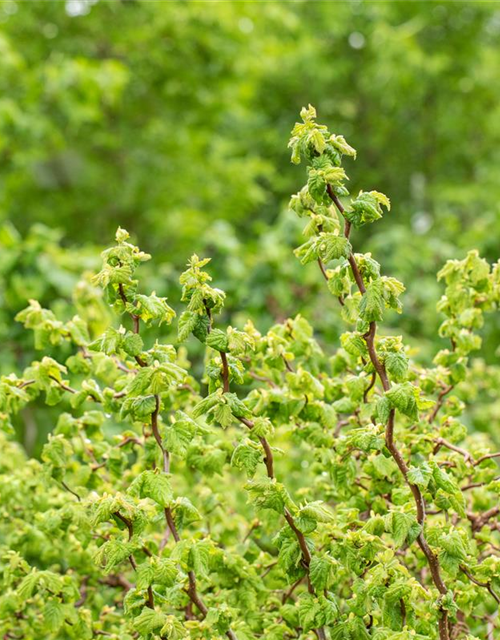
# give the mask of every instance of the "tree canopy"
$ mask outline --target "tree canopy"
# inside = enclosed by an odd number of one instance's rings
[[[0,128],[1,212],[25,236],[35,221],[62,229],[65,244],[100,243],[121,223],[161,262],[181,268],[189,251],[212,255],[216,272],[231,289],[234,311],[243,303],[260,314],[264,327],[291,314],[297,295],[307,309],[318,291],[311,276],[290,295],[286,281],[299,273],[283,261],[282,244],[293,246],[299,230],[284,209],[296,179],[281,146],[297,112],[308,100],[365,152],[359,160],[360,174],[398,202],[390,227],[384,222],[369,240],[368,249],[387,251],[388,267],[403,280],[418,272],[420,287],[409,283],[408,312],[401,318],[402,326],[423,344],[434,336],[433,301],[438,294],[432,274],[443,261],[473,245],[492,261],[497,251],[499,186],[496,177],[500,133],[497,40],[500,21],[493,5],[486,3],[407,3],[395,2],[291,3],[91,2],[76,0],[70,2],[2,3]],[[490,347],[498,343],[498,333],[491,327]],[[175,284],[165,276],[164,286]],[[353,177],[353,192],[360,186]]]

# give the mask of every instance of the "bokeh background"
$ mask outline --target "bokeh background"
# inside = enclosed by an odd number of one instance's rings
[[[352,191],[377,189],[388,194],[394,206],[383,222],[356,234],[356,248],[376,252],[386,274],[398,277],[407,285],[404,314],[391,320],[426,361],[440,348],[435,307],[442,290],[434,276],[445,260],[476,248],[491,261],[498,260],[500,249],[500,4],[483,2],[166,2],[51,0],[43,2],[0,2],[0,332],[2,373],[20,369],[34,359],[33,342],[12,319],[33,297],[65,318],[74,314],[74,288],[82,272],[97,269],[101,247],[112,242],[117,225],[127,228],[142,248],[152,253],[154,260],[144,271],[145,284],[179,308],[178,275],[192,252],[211,257],[215,282],[228,293],[227,320],[237,326],[250,316],[260,330],[299,311],[313,322],[323,343],[334,344],[340,327],[337,308],[314,269],[300,267],[291,251],[300,241],[300,226],[287,209],[288,199],[304,182],[303,169],[291,164],[286,142],[301,107],[311,102],[332,131],[343,134],[360,153],[349,169]],[[21,417],[18,435],[33,452],[50,428],[50,419],[38,420],[35,414]],[[497,358],[500,328],[493,318],[485,328],[483,355],[490,364]],[[79,310],[85,314],[85,301],[80,295]]]

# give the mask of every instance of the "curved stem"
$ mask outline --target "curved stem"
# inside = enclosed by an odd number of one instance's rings
[[[433,410],[428,419],[428,422],[432,424],[444,402],[444,397],[454,389],[454,385],[450,385],[444,389],[439,393],[437,401],[435,406]]]
[[[284,516],[286,521],[295,535],[301,550],[302,558],[302,564],[307,573],[308,587],[309,593],[315,595],[315,591],[310,579],[309,569],[311,557],[304,534],[300,531],[296,525],[292,514],[285,507]],[[258,437],[265,454],[264,461],[268,478],[274,479],[274,460],[271,447],[265,437]],[[223,366],[222,374],[223,382],[223,392],[228,393],[230,389],[229,378],[229,374],[226,353],[221,351],[220,354]],[[238,417],[239,421],[251,430],[256,425],[253,421],[242,417]],[[314,630],[314,631],[319,640],[326,640],[326,635],[323,627]],[[209,330],[211,330],[213,321],[209,308],[205,306],[209,322]],[[285,359],[285,364],[289,367]]]
[[[464,573],[471,582],[476,585],[487,589],[494,599],[500,606],[500,598],[497,594],[493,589],[490,582],[482,582],[476,579],[464,566],[460,566],[460,570]]]
[[[439,560],[429,546],[424,534],[424,527],[426,511],[425,501],[419,487],[408,481],[408,468],[401,453],[394,442],[395,414],[395,409],[390,412],[386,427],[385,439],[387,447],[396,463],[411,491],[415,501],[417,512],[417,520],[421,527],[421,532],[417,538],[417,542],[427,561],[434,584],[442,596],[448,592],[441,575]],[[375,322],[370,322],[368,331],[364,336],[371,362],[381,382],[383,388],[386,392],[392,387],[384,366],[378,357],[375,344],[375,340],[377,327]],[[439,614],[439,634],[440,640],[449,640],[449,633],[448,612],[440,607]],[[354,254],[350,254],[349,261],[355,281],[361,294],[365,294],[366,290]],[[339,199],[334,193],[332,187],[328,185],[328,193],[338,210],[345,217],[345,210]],[[351,228],[349,221],[345,218],[344,236],[349,239]]]
[[[221,351],[220,355],[222,363],[222,368],[223,388],[223,392],[225,393],[229,392],[229,370],[227,357],[226,353]]]
[[[126,525],[128,532],[128,537],[129,541],[133,538],[134,532],[132,520],[124,516],[118,511],[113,514]],[[147,604],[148,608],[154,609],[154,598],[152,588],[151,586],[148,586],[147,591],[148,595],[148,599]],[[129,561],[133,569],[137,571],[137,564],[132,553],[129,557]],[[149,551],[145,554],[151,556],[151,553]],[[145,549],[142,550],[145,551]]]
[[[158,425],[158,421],[160,410],[160,398],[158,394],[155,394],[155,408],[151,415],[151,429],[156,442],[162,454],[163,462],[163,473],[170,474],[170,452],[164,447]],[[195,574],[192,570],[188,572],[188,587],[186,591],[191,601],[199,610],[204,619],[208,613],[208,609],[199,594],[197,588],[197,583]],[[180,538],[170,506],[166,507],[164,511],[166,521],[168,529],[171,533],[176,543],[180,542]],[[139,318],[136,314],[129,312],[133,321],[134,333],[138,334],[140,329]],[[124,305],[128,302],[122,285],[120,283],[119,288],[119,293]],[[138,355],[135,358],[140,367],[146,367],[147,363]],[[232,640],[238,640],[233,631],[229,629],[225,635]],[[210,311],[207,307],[207,312],[211,323],[211,316]],[[167,541],[165,534],[163,540]],[[152,591],[150,599],[152,603]]]

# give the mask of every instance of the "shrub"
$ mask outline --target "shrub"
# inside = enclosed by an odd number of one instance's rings
[[[273,327],[263,336],[250,321],[241,329],[225,327],[220,320],[226,295],[212,284],[206,260],[193,255],[180,279],[185,307],[178,320],[179,346],[148,341],[149,326],[173,322],[175,313],[164,298],[141,292],[135,273],[148,256],[131,243],[127,232],[119,228],[115,245],[103,252],[103,267],[94,279],[126,326],[108,326],[101,335],[91,336],[86,322],[77,316],[68,322],[59,321],[33,301],[17,318],[36,335],[37,347],[67,342],[74,350],[63,364],[46,355],[22,372],[1,378],[1,421],[8,431],[12,415],[40,396],[61,411],[39,461],[26,459],[15,443],[5,442],[0,480],[2,489],[0,630],[5,638],[239,638],[313,638],[337,640],[413,640],[493,637],[500,594],[500,572],[498,527],[500,476],[487,436],[467,431],[468,391],[476,385],[467,368],[470,353],[479,347],[483,313],[499,307],[500,265],[491,267],[472,250],[464,260],[449,261],[438,275],[447,288],[437,307],[444,318],[439,333],[450,345],[437,353],[432,367],[419,365],[401,337],[377,330],[387,314],[402,311],[403,283],[382,273],[380,264],[369,254],[355,253],[355,229],[376,222],[391,207],[388,197],[376,191],[361,192],[349,202],[342,159],[356,154],[346,140],[317,124],[315,110],[309,106],[291,134],[292,161],[307,163],[307,184],[291,201],[291,209],[306,221],[304,242],[295,252],[302,263],[316,262],[330,292],[338,301],[347,329],[336,349],[318,343],[307,320],[299,315]],[[196,376],[183,343],[192,335],[207,347],[204,374]]]

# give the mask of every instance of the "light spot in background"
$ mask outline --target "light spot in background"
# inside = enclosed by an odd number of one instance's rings
[[[87,4],[84,0],[67,0],[65,8],[67,14],[72,17],[75,17],[87,14],[89,10]]]
[[[241,32],[247,34],[251,33],[254,29],[254,25],[253,21],[249,18],[247,17],[246,17],[239,19],[238,26]]]
[[[309,467],[309,461],[305,460],[302,460],[301,465],[302,468],[305,469]]]
[[[352,32],[349,36],[348,41],[350,46],[355,49],[362,49],[365,45],[365,39],[364,35],[359,32]]]
[[[413,172],[410,178],[410,191],[413,199],[417,200],[422,201],[425,196],[426,188],[427,181],[425,175],[421,172]]]
[[[475,10],[470,6],[464,6],[460,12],[459,14],[460,20],[463,25],[465,25],[474,18],[474,12]]]
[[[500,31],[500,11],[495,11],[491,16],[487,24],[486,25],[485,29],[489,34],[493,35],[497,35]]]
[[[17,13],[18,9],[17,3],[13,2],[5,2],[3,3],[2,4],[2,9],[5,14],[10,15]]]
[[[67,0],[65,8],[67,14],[71,17],[76,17],[86,15],[89,13],[91,3],[87,0]]]
[[[57,25],[56,25],[52,23],[47,23],[47,24],[43,26],[42,31],[43,35],[48,39],[52,39],[56,37],[59,31]]]
[[[351,12],[354,14],[360,14],[363,9],[363,7],[362,0],[352,0],[350,3]]]
[[[434,7],[432,11],[435,17],[438,18],[442,18],[446,17],[448,13],[448,8],[443,5],[438,5]]]
[[[428,213],[424,212],[417,212],[411,219],[412,228],[415,233],[419,235],[423,235],[431,228],[432,224],[432,217]]]

